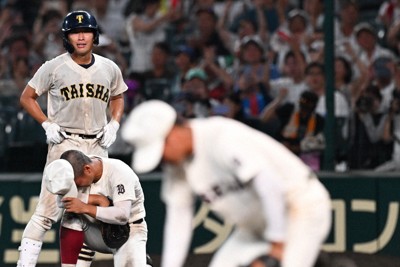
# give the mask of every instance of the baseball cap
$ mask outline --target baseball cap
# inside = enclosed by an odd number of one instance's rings
[[[61,159],[57,159],[49,164],[44,171],[44,179],[46,186],[47,190],[53,194],[57,194],[57,205],[61,208],[63,208],[63,204],[60,200],[64,197],[77,197],[78,195],[77,189],[76,185],[74,181],[74,174],[72,166],[67,160]]]
[[[134,151],[132,159],[132,166],[133,170],[139,173],[151,172],[160,163],[164,148],[165,139],[172,128],[177,117],[177,114],[174,108],[165,102],[160,100],[148,100],[138,105],[131,111],[121,129],[121,136],[126,142],[134,147]]]
[[[254,44],[262,51],[264,51],[264,45],[261,39],[257,36],[245,36],[241,41],[241,47],[244,48],[249,44]]]
[[[194,49],[191,47],[187,45],[180,45],[176,48],[175,52],[175,56],[176,56],[182,53],[187,55],[192,61],[196,58],[196,54]]]
[[[375,36],[376,36],[376,31],[374,27],[368,22],[360,22],[355,26],[354,31],[357,37],[360,33],[360,32],[365,31],[370,33]]]
[[[206,73],[203,69],[199,68],[192,68],[186,73],[185,78],[186,81],[193,80],[191,79],[197,78],[201,80],[205,81],[209,78],[208,77]]]
[[[289,12],[287,16],[289,21],[293,20],[295,17],[299,17],[303,19],[304,23],[307,24],[308,20],[308,16],[306,12],[305,11],[301,9],[296,8],[289,11]]]

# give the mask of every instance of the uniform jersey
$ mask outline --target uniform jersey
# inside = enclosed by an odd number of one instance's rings
[[[103,172],[101,178],[97,182],[92,184],[90,188],[90,194],[98,194],[110,197],[115,202],[128,200],[132,201],[131,212],[129,222],[133,222],[145,217],[144,196],[138,177],[128,165],[119,160],[108,158],[101,158],[103,165]]]
[[[281,178],[285,192],[295,201],[295,195],[303,193],[301,188],[307,185],[311,170],[296,156],[270,137],[235,121],[218,117],[205,119],[190,120],[190,126],[193,130],[194,148],[195,153],[194,157],[187,161],[183,167],[186,179],[195,194],[208,203],[218,213],[222,213],[224,218],[234,223],[239,223],[240,219],[246,217],[236,211],[247,212],[252,212],[250,201],[256,204],[255,195],[248,192],[244,195],[246,190],[243,190],[250,181],[262,171],[267,171],[273,175],[277,175]],[[163,197],[167,202],[172,201],[183,203],[191,203],[190,200],[182,200],[182,196],[171,193],[169,185],[168,192],[163,192]],[[238,194],[248,199],[247,203],[243,203]],[[254,208],[253,212],[258,213],[257,208]],[[174,183],[172,176],[170,182]],[[190,193],[185,196],[191,197]]]
[[[93,54],[95,61],[93,65],[88,68],[84,68],[73,61],[69,53],[65,53],[44,63],[38,70],[28,84],[30,87],[34,88],[36,92],[39,96],[48,92],[48,98],[47,115],[50,121],[54,122],[61,126],[65,131],[78,134],[95,135],[100,132],[107,123],[107,117],[106,110],[111,97],[122,93],[127,90],[127,86],[124,82],[122,74],[118,66],[112,61],[97,54]]]
[[[267,253],[269,240],[285,242],[285,249],[282,263],[282,267],[311,267],[330,226],[330,207],[329,194],[308,166],[281,144],[267,135],[233,120],[220,117],[212,117],[204,119],[193,119],[188,122],[193,134],[193,155],[180,166],[165,165],[162,189],[162,199],[166,202],[168,210],[177,207],[181,211],[177,217],[186,218],[186,214],[193,211],[190,207],[194,205],[195,196],[199,196],[204,201],[208,203],[210,208],[226,222],[235,225],[234,231],[214,255],[209,267],[225,266],[229,267],[247,265],[258,256]],[[176,232],[182,229],[188,229],[186,223],[180,223],[178,218],[169,217],[166,223],[167,240],[165,244],[165,257],[163,267],[180,266],[183,261],[183,254],[187,249],[188,243],[182,244],[174,240],[180,238],[187,241],[188,233],[179,233],[178,237]],[[179,251],[168,247],[184,247]],[[303,246],[306,239],[307,245]]]

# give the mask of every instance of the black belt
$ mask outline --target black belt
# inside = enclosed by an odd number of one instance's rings
[[[139,224],[143,222],[145,220],[142,218],[140,219],[139,219],[131,223],[132,224]]]
[[[96,138],[97,135],[90,135],[80,134],[76,134],[68,132],[65,132],[66,134],[70,136],[72,135],[76,135],[82,138],[83,139],[92,139]]]

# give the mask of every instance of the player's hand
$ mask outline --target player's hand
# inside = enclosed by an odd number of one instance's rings
[[[61,127],[57,124],[53,122],[47,121],[46,121],[42,123],[42,126],[46,132],[46,142],[49,144],[54,143],[52,144],[57,144],[61,143],[64,139],[64,137],[65,136],[61,135]]]
[[[64,205],[64,209],[68,212],[79,214],[84,214],[86,211],[85,207],[87,204],[82,202],[80,199],[71,197],[66,197],[62,199],[62,201]]]
[[[120,126],[120,124],[115,120],[111,120],[103,129],[103,131],[100,136],[102,137],[100,141],[100,145],[105,148],[107,148],[111,146],[115,141],[117,136],[117,132]]]

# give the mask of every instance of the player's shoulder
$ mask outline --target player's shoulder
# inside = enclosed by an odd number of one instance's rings
[[[118,67],[116,63],[110,59],[101,55],[97,54],[94,53],[95,61],[96,62],[95,65],[97,63],[109,66],[115,68],[113,67]]]
[[[134,173],[131,167],[126,163],[123,160],[115,158],[102,158],[103,162],[104,162],[109,165],[110,168],[123,172],[128,172],[134,174]]]
[[[67,60],[71,60],[70,55],[68,53],[64,53],[55,57],[44,62],[43,65],[44,65],[55,68],[55,67],[65,63]]]

